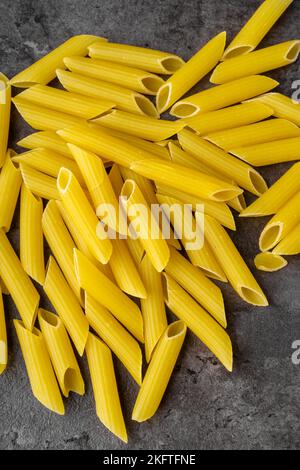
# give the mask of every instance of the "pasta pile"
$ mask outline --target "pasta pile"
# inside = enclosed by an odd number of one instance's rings
[[[257,50],[259,43],[292,2],[288,0],[265,0],[226,49],[226,32],[220,32],[186,62],[174,54],[122,44],[115,44],[96,36],[75,36],[10,80],[1,74],[0,126],[0,293],[11,296],[22,318],[14,321],[34,397],[55,413],[64,414],[63,396],[68,398],[70,391],[83,395],[85,386],[74,350],[81,356],[86,352],[98,417],[111,432],[127,443],[127,434],[118,392],[112,357],[113,352],[140,387],[131,417],[140,423],[152,417],[158,409],[189,328],[219,360],[229,372],[233,370],[232,345],[226,330],[227,323],[221,289],[213,281],[228,282],[245,302],[262,307],[269,305],[266,297],[226,231],[236,229],[232,209],[242,217],[272,216],[259,237],[259,253],[254,261],[258,269],[275,271],[288,264],[282,256],[300,253],[300,163],[296,163],[270,189],[255,167],[300,159],[300,105],[273,90],[279,83],[261,73],[296,62],[300,49],[300,40],[294,40]],[[11,100],[28,124],[36,131],[17,143],[28,151],[18,154],[7,148]],[[11,226],[20,193],[20,257],[15,253],[6,235]],[[0,294],[0,374],[6,369],[8,352],[3,303]],[[211,71],[211,88],[193,95],[185,95]],[[40,296],[33,282],[42,286],[56,313],[40,308]],[[129,232],[137,220],[132,208],[143,206],[138,223],[145,234]],[[193,247],[193,234],[199,229],[204,237],[203,246]],[[140,342],[145,344],[146,373],[142,378],[142,353]],[[244,190],[258,198],[246,208]],[[164,208],[160,218],[156,218],[150,209],[157,204]],[[170,237],[165,237],[162,230],[163,220],[171,224]],[[166,305],[178,319],[168,325]],[[52,251],[45,266],[44,239]],[[154,238],[147,227],[147,219],[160,235]],[[11,99],[11,87],[26,89]],[[178,120],[159,119],[166,110]],[[61,83],[60,89],[48,85],[55,77]],[[180,222],[189,229],[180,235]],[[110,229],[118,236],[109,237]],[[189,212],[181,212],[188,204]]]

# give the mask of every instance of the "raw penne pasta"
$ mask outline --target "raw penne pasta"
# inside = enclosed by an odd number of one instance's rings
[[[22,321],[18,320],[14,320],[14,324],[24,360],[30,383],[33,394],[37,400],[41,402],[45,407],[61,415],[64,415],[64,405],[59,388],[42,333],[37,328],[33,328],[33,332],[27,329]]]
[[[250,164],[254,166],[265,166],[273,164],[292,161],[300,159],[300,137],[295,137],[293,138],[278,140],[261,144],[238,148],[231,149],[231,153]]]
[[[165,308],[161,274],[156,271],[147,255],[145,255],[140,263],[139,268],[143,281],[147,291],[147,297],[141,300],[141,307],[144,323],[145,350],[146,360],[148,363],[150,360],[153,352],[160,338],[167,327],[167,320]]]
[[[130,253],[137,266],[139,266],[140,263],[145,253],[145,251],[142,245],[141,244],[139,239],[133,239],[127,238],[126,242]]]
[[[15,211],[22,182],[22,178],[20,170],[17,165],[14,164],[12,158],[15,154],[14,150],[9,149],[7,152],[5,162],[0,174],[0,227],[7,233],[10,229],[12,221]]]
[[[53,199],[61,199],[57,188],[56,179],[37,170],[25,164],[22,163],[19,165],[23,181],[26,187],[35,195],[48,200]]]
[[[142,353],[138,343],[129,333],[116,319],[110,312],[86,292],[85,297],[85,312],[90,325],[103,340],[118,358],[134,379],[138,385],[141,385],[142,379]]]
[[[187,62],[178,70],[162,85],[157,94],[156,100],[156,104],[159,114],[163,113],[177,101],[216,66],[223,54],[226,42],[226,32],[222,32],[213,38],[207,43]]]
[[[261,217],[271,215],[277,213],[280,208],[286,204],[291,197],[300,190],[300,163],[296,163],[277,180],[267,191],[246,208],[240,213],[240,217]]]
[[[60,198],[66,210],[73,219],[77,226],[78,230],[84,238],[89,249],[96,259],[105,264],[108,262],[112,253],[112,246],[110,241],[107,237],[104,227],[98,219],[84,192],[72,172],[65,168],[61,168],[57,180],[57,186],[60,196]]]
[[[233,199],[232,199],[226,203],[235,210],[240,213],[242,211],[246,208],[246,203],[245,199],[244,194],[240,194],[240,195]]]
[[[9,292],[6,287],[2,279],[0,277],[0,288],[2,292],[3,295],[9,295]]]
[[[121,193],[124,182],[122,176],[120,169],[120,168],[117,164],[113,164],[108,174],[110,181],[114,191],[116,197],[119,198],[119,197]]]
[[[181,58],[173,54],[151,49],[128,45],[113,43],[109,43],[107,48],[103,48],[101,42],[96,41],[89,49],[89,56],[96,59],[108,60],[114,62],[121,63],[131,67],[136,67],[139,69],[146,70],[150,72],[161,74],[172,74],[182,66],[184,62]]]
[[[0,137],[0,169],[1,169],[5,161],[7,149],[10,120],[11,100],[11,88],[10,83],[7,77],[0,72],[0,130],[1,128]]]
[[[290,121],[299,126],[300,126],[300,110],[299,103],[289,97],[279,93],[267,93],[252,100],[248,103],[259,103],[264,104],[272,108],[274,116],[280,118],[286,119]]]
[[[86,352],[93,390],[97,415],[102,423],[114,434],[126,443],[128,442],[127,434],[122,411],[119,396],[111,351],[101,340],[94,335],[90,333],[88,337],[86,348]]]
[[[17,308],[26,328],[31,331],[33,328],[37,314],[40,297],[38,292],[27,274],[24,270],[16,254],[2,229],[0,229],[0,275],[8,290]]]
[[[259,75],[248,76],[225,84],[216,86],[200,92],[177,102],[171,109],[170,114],[179,118],[185,118],[195,116],[201,113],[205,113],[227,107],[236,104],[240,102],[267,92],[276,87],[280,83],[268,77]]]
[[[156,412],[159,406],[169,382],[183,344],[186,334],[186,324],[182,321],[175,321],[166,328],[157,345],[137,397],[132,414],[132,419],[139,422],[145,421],[151,418]]]
[[[177,282],[208,312],[225,328],[227,327],[227,323],[222,293],[220,288],[217,286],[210,280],[198,269],[194,266],[183,256],[171,247],[171,254],[169,262],[164,271],[173,278]]]
[[[116,84],[144,94],[155,95],[164,82],[162,78],[154,74],[141,70],[138,68],[129,67],[126,65],[103,60],[73,56],[64,58],[64,65],[71,71],[82,75]]]
[[[7,366],[8,358],[7,333],[6,330],[5,315],[3,301],[1,284],[0,286],[0,375],[4,372]]]
[[[17,142],[17,145],[25,148],[31,150],[38,148],[43,148],[65,156],[69,158],[73,158],[71,153],[66,143],[62,138],[57,135],[55,131],[39,131],[29,135]]]
[[[114,102],[118,108],[128,112],[143,115],[148,115],[157,118],[158,114],[154,104],[146,97],[139,93],[117,85],[91,78],[75,73],[62,70],[57,70],[56,73],[60,82],[66,90],[96,99],[106,100]]]
[[[67,333],[61,319],[56,315],[49,311],[43,309],[39,309],[38,316],[39,323],[50,357],[56,376],[62,392],[65,397],[69,396],[70,390],[80,395],[84,395],[85,387],[84,382],[73,350]]]
[[[131,180],[126,180],[122,189],[121,196],[121,203],[125,210],[129,221],[134,233],[139,240],[155,269],[160,272],[164,269],[168,261],[170,254],[168,245],[166,241],[163,237],[157,221],[154,217],[141,191],[135,181]]]
[[[185,323],[188,328],[196,335],[219,360],[228,371],[232,372],[233,360],[232,344],[229,336],[223,328],[170,276],[163,273],[163,281],[165,301],[170,310],[181,320]]]
[[[217,171],[228,178],[233,178],[238,185],[256,195],[259,195],[263,193],[267,190],[267,186],[262,176],[255,170],[248,165],[203,139],[199,136],[188,130],[185,129],[178,134],[179,141],[183,148],[197,159],[203,164],[203,163]]]
[[[21,191],[20,214],[20,260],[25,271],[29,276],[37,282],[42,285],[44,284],[45,276],[44,249],[42,223],[43,205],[41,197],[35,196],[23,183]]]
[[[214,133],[204,136],[205,139],[227,151],[230,151],[231,149],[260,144],[263,143],[300,136],[300,130],[296,125],[289,121],[284,119],[271,119],[266,121],[261,122],[250,125],[227,130]]]
[[[94,123],[100,124],[101,126],[120,131],[151,141],[162,140],[171,137],[181,130],[186,125],[181,121],[160,120],[147,116],[141,116],[118,110],[113,110],[92,121]]]
[[[46,273],[46,277],[44,285],[44,290],[59,316],[63,322],[80,356],[84,355],[83,354],[87,339],[89,328],[88,322],[73,291],[68,284],[57,264],[53,257],[50,256],[47,266]]]
[[[292,2],[294,0],[265,0],[254,13],[226,49],[223,56],[223,60],[246,54],[253,51]]]
[[[113,314],[139,341],[143,342],[143,324],[141,312],[136,304],[128,297],[97,268],[87,257],[77,250],[75,248],[74,253],[74,262],[76,275],[81,288],[93,297]]]
[[[269,272],[274,272],[280,270],[285,267],[287,266],[288,262],[281,256],[280,255],[269,252],[264,252],[266,253],[260,253],[254,257],[254,263],[257,269],[262,271]]]
[[[292,231],[288,233],[286,237],[282,239],[280,243],[271,251],[275,255],[296,255],[300,253],[300,224],[297,224]]]
[[[72,37],[36,62],[12,78],[10,82],[14,86],[24,88],[30,87],[36,84],[41,84],[45,85],[54,79],[56,69],[64,67],[63,58],[70,55],[81,55],[83,56],[87,54],[87,47],[94,42],[106,41],[106,39],[90,35],[78,35]]]
[[[209,216],[205,216],[205,235],[217,259],[224,271],[229,281],[233,288],[243,300],[251,304],[259,306],[267,306],[268,302],[263,292],[246,264],[226,231],[219,223]]]

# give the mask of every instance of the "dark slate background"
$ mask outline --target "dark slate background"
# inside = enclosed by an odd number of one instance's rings
[[[193,335],[189,334],[166,395],[156,417],[141,425],[129,420],[138,389],[122,366],[116,361],[116,371],[129,434],[129,443],[127,447],[102,426],[95,413],[92,392],[85,360],[80,360],[88,392],[84,397],[72,396],[66,403],[66,417],[57,416],[41,406],[32,396],[19,347],[12,326],[12,320],[18,313],[9,298],[5,297],[9,342],[9,368],[0,378],[0,449],[221,449],[281,449],[300,448],[300,390],[299,386],[300,366],[292,365],[292,342],[300,338],[300,258],[292,257],[286,269],[274,274],[255,272],[272,305],[265,310],[244,304],[227,285],[224,290],[230,333],[234,347],[234,372],[230,375]],[[226,29],[230,40],[259,4],[257,0],[240,1],[236,0],[161,0],[155,1],[135,0],[0,0],[0,70],[11,77],[74,34],[93,34],[105,36],[112,41],[152,47],[176,53],[187,59],[212,36]],[[252,270],[254,256],[257,252],[257,240],[265,220],[237,220],[238,231],[232,236]],[[300,20],[300,1],[296,0],[262,43],[266,45],[298,37]],[[280,91],[290,95],[292,82],[300,78],[299,65],[295,64],[270,75],[280,81]],[[28,133],[29,129],[13,110],[10,143],[14,148],[17,140]],[[262,171],[268,182],[272,182],[291,165],[278,165]],[[16,215],[10,236],[17,250],[19,219]],[[47,301],[43,298],[42,305],[49,308]]]

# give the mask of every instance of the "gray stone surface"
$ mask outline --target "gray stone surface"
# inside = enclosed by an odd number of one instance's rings
[[[272,274],[255,272],[270,301],[271,307],[265,310],[249,306],[240,300],[228,286],[223,286],[229,322],[229,332],[233,341],[235,354],[234,371],[230,376],[193,335],[189,334],[171,383],[157,415],[148,422],[140,425],[129,419],[138,389],[120,364],[115,361],[118,379],[129,435],[128,449],[300,449],[300,390],[299,386],[300,366],[291,364],[292,342],[300,338],[300,258],[292,257],[286,270]],[[159,0],[155,2],[143,0],[14,0],[0,0],[0,70],[10,77],[74,34],[88,33],[107,36],[110,40],[167,50],[181,55],[186,59],[213,35],[225,29],[231,39],[260,2],[256,0],[241,1],[225,0]],[[19,347],[12,326],[12,319],[19,316],[9,298],[5,298],[9,336],[9,366],[6,373],[0,377],[0,449],[126,449],[125,445],[121,443],[101,425],[95,414],[92,392],[85,360],[81,360],[87,391],[84,397],[72,396],[66,403],[66,417],[56,416],[41,406],[32,396]],[[257,240],[264,221],[237,220],[238,231],[232,236],[253,270],[253,256],[257,253]],[[298,37],[300,14],[300,1],[296,1],[263,42],[265,45]],[[280,90],[290,95],[292,82],[300,78],[299,65],[292,66],[270,74],[281,81]],[[14,111],[12,115],[11,145],[28,132],[28,128]],[[288,164],[262,170],[269,184],[287,169]],[[17,215],[10,236],[17,249],[19,220]],[[42,306],[49,306],[43,297]]]

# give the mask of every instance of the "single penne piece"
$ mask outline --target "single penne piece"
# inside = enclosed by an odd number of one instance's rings
[[[14,87],[26,88],[38,84],[46,85],[55,78],[55,69],[64,67],[63,58],[70,55],[81,55],[83,56],[87,54],[87,47],[94,42],[106,41],[106,39],[90,35],[78,35],[72,37],[52,51],[24,70],[12,78],[10,82]]]
[[[205,310],[209,313],[225,328],[227,327],[227,323],[222,292],[221,289],[210,280],[198,269],[194,266],[183,256],[171,247],[171,254],[169,262],[164,271],[169,275],[196,300],[202,305]]]
[[[146,360],[148,362],[151,360],[152,354],[160,338],[167,327],[167,320],[164,301],[161,274],[157,272],[150,261],[148,256],[146,254],[139,265],[139,269],[145,286],[147,291],[147,297],[141,300],[141,307],[144,323],[145,350]]]
[[[263,230],[260,236],[259,241],[259,247],[262,252],[268,251],[276,246],[281,240],[285,238],[300,221],[300,213],[298,209],[300,202],[300,190],[290,198],[279,210],[266,225]]]
[[[297,224],[287,235],[286,237],[282,239],[278,245],[271,251],[275,255],[296,255],[300,253],[300,224]]]
[[[128,66],[133,67],[155,73],[162,74],[172,74],[177,70],[181,68],[184,62],[181,58],[176,55],[156,50],[129,45],[113,43],[109,43],[108,48],[103,48],[101,42],[96,41],[89,48],[89,56],[96,59],[108,60],[114,62],[124,64]]]
[[[260,96],[248,102],[248,103],[259,103],[264,104],[272,108],[274,116],[280,118],[286,119],[292,122],[298,126],[300,126],[300,111],[299,102],[291,98],[279,93],[268,93]]]
[[[34,194],[44,199],[60,199],[60,196],[57,187],[56,179],[37,170],[25,164],[22,163],[19,165],[24,185]]]
[[[165,301],[170,310],[181,320],[185,323],[188,328],[196,335],[219,360],[230,373],[233,367],[233,357],[232,346],[230,338],[226,331],[219,324],[169,275],[163,273],[163,282]]]
[[[204,136],[205,139],[227,151],[235,148],[239,148],[269,142],[300,136],[300,129],[296,125],[285,119],[271,119],[266,121],[261,122],[246,126],[239,127],[235,129],[231,129],[214,133]]]
[[[8,358],[7,333],[6,328],[5,315],[3,301],[1,284],[0,286],[0,375],[4,372],[7,366]]]
[[[97,415],[102,423],[114,434],[126,443],[128,442],[127,434],[122,411],[119,396],[111,351],[101,340],[90,332],[86,347],[86,352],[93,390]]]
[[[257,46],[293,1],[294,0],[265,0],[254,13],[226,49],[223,56],[223,60],[233,58],[237,56],[247,54],[255,49]]]
[[[24,360],[31,387],[34,396],[39,401],[47,408],[61,415],[64,415],[64,405],[59,388],[49,356],[44,338],[40,330],[33,328],[33,332],[27,329],[22,321],[18,320],[14,320],[14,324]]]
[[[13,150],[9,149],[7,152],[5,162],[0,174],[0,227],[7,233],[10,229],[12,221],[15,211],[17,203],[22,182],[22,178],[20,170],[16,164],[15,165],[12,159],[15,154]]]
[[[38,148],[43,148],[62,155],[69,158],[73,158],[71,153],[66,142],[62,138],[57,135],[55,131],[39,131],[29,135],[17,142],[17,145],[25,148],[31,150]]]
[[[285,267],[287,266],[288,262],[281,256],[272,252],[263,252],[265,253],[260,253],[254,257],[254,263],[257,269],[262,271],[269,272],[274,272],[280,270]]]
[[[0,170],[5,162],[7,150],[9,129],[10,121],[11,99],[11,88],[10,83],[7,77],[0,72],[0,130],[1,128],[0,137]]]
[[[65,328],[60,318],[51,312],[43,309],[39,309],[38,316],[39,323],[50,357],[56,376],[62,392],[65,397],[69,396],[70,390],[83,396],[85,389],[84,382],[69,338]]]
[[[43,287],[45,292],[64,324],[80,356],[84,355],[83,354],[87,339],[89,328],[88,322],[73,291],[68,284],[52,255],[50,257],[47,265],[45,282]]]
[[[287,171],[263,194],[240,213],[240,217],[261,217],[271,215],[277,213],[281,207],[285,205],[291,198],[296,193],[300,191],[300,163],[296,163]]]
[[[159,117],[157,111],[153,103],[145,96],[132,90],[110,83],[63,70],[56,70],[57,77],[64,88],[70,92],[76,93],[96,99],[110,101],[116,103],[117,107],[125,111],[141,115],[147,115],[155,118]]]
[[[57,180],[57,186],[60,196],[60,198],[66,210],[73,219],[77,226],[78,231],[82,234],[91,252],[101,263],[106,264],[109,260],[112,253],[112,246],[110,241],[107,237],[104,227],[98,219],[84,192],[72,172],[65,168],[61,168]]]
[[[116,319],[110,312],[86,292],[85,295],[85,312],[90,325],[103,340],[122,363],[134,379],[138,385],[141,385],[142,379],[142,353],[139,344],[121,324]]]
[[[76,249],[74,251],[74,262],[76,275],[81,288],[93,297],[113,314],[139,341],[143,342],[143,324],[141,312],[136,304],[128,297],[113,283],[84,255]]]
[[[293,138],[278,140],[261,144],[238,148],[231,149],[231,153],[248,163],[254,166],[265,166],[273,164],[292,161],[300,159],[300,137],[295,137]]]
[[[8,290],[17,308],[26,328],[31,331],[33,328],[37,314],[40,297],[38,292],[27,274],[24,270],[19,259],[2,229],[0,229],[0,275]]]
[[[216,66],[223,54],[226,42],[226,32],[222,32],[213,38],[208,42],[163,84],[157,93],[156,102],[157,109],[160,114],[164,112],[169,108],[194,86],[198,82]]]
[[[227,107],[262,94],[275,88],[279,83],[271,78],[261,75],[252,75],[254,76],[244,77],[222,85],[215,86],[179,101],[171,108],[170,115],[180,118],[186,118],[198,115],[200,113],[205,113]]]
[[[225,229],[215,220],[209,216],[205,216],[205,235],[217,259],[227,276],[228,280],[234,289],[242,299],[251,304],[259,306],[267,306],[268,302],[263,292],[231,239]]]
[[[20,261],[26,273],[37,282],[42,285],[44,285],[45,275],[44,249],[42,223],[43,205],[41,198],[36,196],[23,184],[21,191],[20,214]]]
[[[210,143],[199,136],[188,130],[185,129],[178,134],[179,141],[183,148],[203,164],[203,163],[212,168],[223,175],[228,178],[232,178],[238,185],[256,195],[259,195],[263,193],[267,190],[267,186],[262,176],[255,170],[248,165]]]
[[[154,351],[153,355],[137,397],[132,414],[132,419],[139,422],[143,422],[151,418],[156,412],[159,406],[169,382],[183,344],[186,334],[186,324],[182,321],[176,321],[169,325],[164,331]]]

